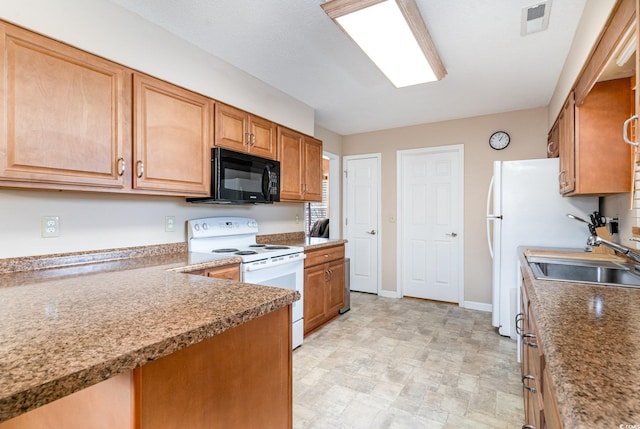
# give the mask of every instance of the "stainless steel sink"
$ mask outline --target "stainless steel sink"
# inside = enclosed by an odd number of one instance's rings
[[[575,282],[601,285],[635,287],[640,287],[640,272],[636,265],[604,261],[571,260],[567,259],[534,257],[527,258],[536,279]]]

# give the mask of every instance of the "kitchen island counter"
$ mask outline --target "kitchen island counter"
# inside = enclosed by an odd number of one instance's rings
[[[41,258],[17,258],[0,262],[0,303],[0,422],[4,421],[112,377],[176,352],[288,305],[299,299],[299,294],[294,291],[186,274],[182,272],[240,262],[236,259],[197,255],[196,261],[182,246],[168,251],[160,246],[148,246],[149,251],[131,259],[131,250],[103,252],[91,252],[49,257],[49,265],[57,268],[15,272],[20,260],[24,268],[46,267]]]
[[[622,427],[628,425],[640,425],[640,355],[638,348],[638,339],[640,335],[640,289],[623,287],[602,286],[546,280],[536,280],[522,251],[520,256],[524,285],[535,319],[539,336],[536,341],[542,350],[551,381],[551,388],[557,403],[558,413],[564,428]]]

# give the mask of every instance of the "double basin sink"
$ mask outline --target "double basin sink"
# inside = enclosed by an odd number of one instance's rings
[[[536,279],[547,280],[573,282],[610,286],[635,287],[640,288],[640,266],[631,263],[608,261],[600,261],[546,257],[530,256],[527,259]]]

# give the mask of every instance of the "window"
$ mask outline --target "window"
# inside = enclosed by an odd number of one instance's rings
[[[310,236],[312,228],[318,220],[329,219],[329,159],[325,157],[323,160],[323,170],[322,193],[322,202],[310,202],[305,204],[305,231],[307,236]]]

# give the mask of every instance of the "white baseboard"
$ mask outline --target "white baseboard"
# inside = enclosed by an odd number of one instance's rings
[[[464,301],[462,304],[463,307],[467,309],[483,311],[488,312],[492,312],[492,305],[487,303],[476,302],[470,301]]]

